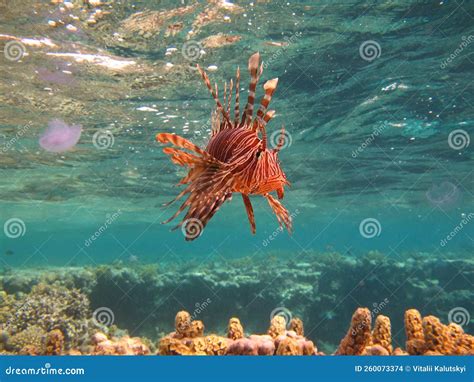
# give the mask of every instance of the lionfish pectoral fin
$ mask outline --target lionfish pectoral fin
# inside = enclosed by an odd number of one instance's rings
[[[280,188],[279,188],[276,190],[277,192],[278,199],[283,199],[284,195],[284,188],[282,187]]]
[[[245,206],[251,229],[252,234],[256,234],[256,226],[254,213],[252,205],[250,199],[247,194],[242,194],[243,201]]]
[[[264,196],[267,200],[269,204],[276,216],[279,222],[280,226],[284,224],[290,234],[292,231],[292,220],[290,215],[287,209],[276,199],[271,195],[269,194],[265,194]]]

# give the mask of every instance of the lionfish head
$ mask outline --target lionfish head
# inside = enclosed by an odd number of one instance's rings
[[[279,198],[283,197],[283,189],[285,185],[290,185],[282,168],[278,157],[279,149],[270,149],[266,148],[257,150],[256,154],[257,158],[257,171],[261,174],[265,174],[258,188],[258,193],[265,193],[273,191],[277,191]]]

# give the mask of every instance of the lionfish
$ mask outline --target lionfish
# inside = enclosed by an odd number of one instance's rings
[[[213,89],[207,74],[197,64],[197,69],[215,101],[216,106],[211,115],[211,124],[212,130],[210,140],[206,148],[202,149],[184,138],[171,133],[160,133],[156,135],[156,140],[162,143],[169,143],[176,147],[167,147],[162,150],[175,164],[188,167],[190,172],[179,182],[188,186],[173,200],[165,205],[169,205],[186,195],[189,195],[177,212],[162,224],[169,223],[188,207],[187,211],[182,221],[173,230],[181,227],[187,240],[192,240],[199,236],[206,225],[224,202],[231,199],[233,193],[241,193],[252,232],[256,232],[255,216],[249,195],[261,195],[266,198],[277,218],[281,229],[283,223],[290,234],[292,229],[292,219],[286,208],[270,193],[276,191],[279,200],[284,197],[284,186],[289,184],[279,162],[278,155],[285,142],[285,131],[283,126],[275,148],[268,148],[266,126],[276,112],[267,109],[278,82],[278,78],[268,80],[263,86],[265,94],[261,100],[255,119],[253,115],[256,86],[263,70],[258,51],[249,58],[248,67],[251,77],[247,103],[241,116],[239,110],[240,69],[236,71],[234,116],[232,120],[230,112],[234,82],[225,83],[223,102],[219,101],[217,83]]]

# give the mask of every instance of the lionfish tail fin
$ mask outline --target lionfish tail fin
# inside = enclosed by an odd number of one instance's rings
[[[162,150],[168,155],[173,162],[182,166],[190,167],[189,173],[179,183],[187,185],[168,205],[187,195],[187,198],[170,218],[163,222],[163,225],[171,221],[188,208],[185,217],[174,229],[181,227],[186,240],[193,240],[198,237],[208,222],[226,200],[232,196],[231,190],[234,184],[234,179],[229,166],[180,136],[166,133],[161,133],[156,136],[157,141],[164,143],[170,143],[177,147],[167,147]],[[184,149],[194,152],[190,153],[180,149]]]

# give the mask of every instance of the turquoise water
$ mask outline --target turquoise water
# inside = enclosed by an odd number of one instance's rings
[[[2,225],[0,265],[6,270],[128,263],[190,266],[242,257],[310,258],[316,263],[323,252],[337,252],[356,259],[374,249],[390,259],[406,259],[421,253],[438,258],[472,262],[474,231],[473,177],[472,168],[474,29],[474,3],[460,1],[426,2],[301,1],[209,2],[136,1],[112,1],[99,5],[77,2],[53,4],[48,2],[15,1],[0,1],[0,43],[15,42],[23,49],[19,57],[0,56],[0,169],[1,173],[0,206]],[[284,125],[290,135],[279,159],[291,185],[282,201],[293,215],[294,233],[281,232],[268,204],[260,197],[252,197],[258,231],[252,236],[240,195],[236,195],[219,210],[196,241],[186,242],[180,229],[170,232],[171,224],[161,225],[180,206],[162,207],[181,190],[174,186],[186,172],[171,162],[153,138],[160,132],[174,132],[202,146],[206,144],[213,102],[194,67],[210,68],[209,76],[219,84],[221,95],[223,82],[233,77],[238,64],[242,69],[242,88],[247,88],[247,59],[258,50],[265,64],[262,79],[280,78],[271,106],[278,113],[268,126],[269,135]],[[82,136],[75,147],[64,153],[46,152],[37,142],[51,120],[56,118],[82,126]],[[467,279],[471,294],[473,279],[462,264],[451,276]],[[219,33],[237,37],[227,44],[215,37]],[[17,223],[18,232],[7,224]],[[463,307],[474,314],[472,305]]]

